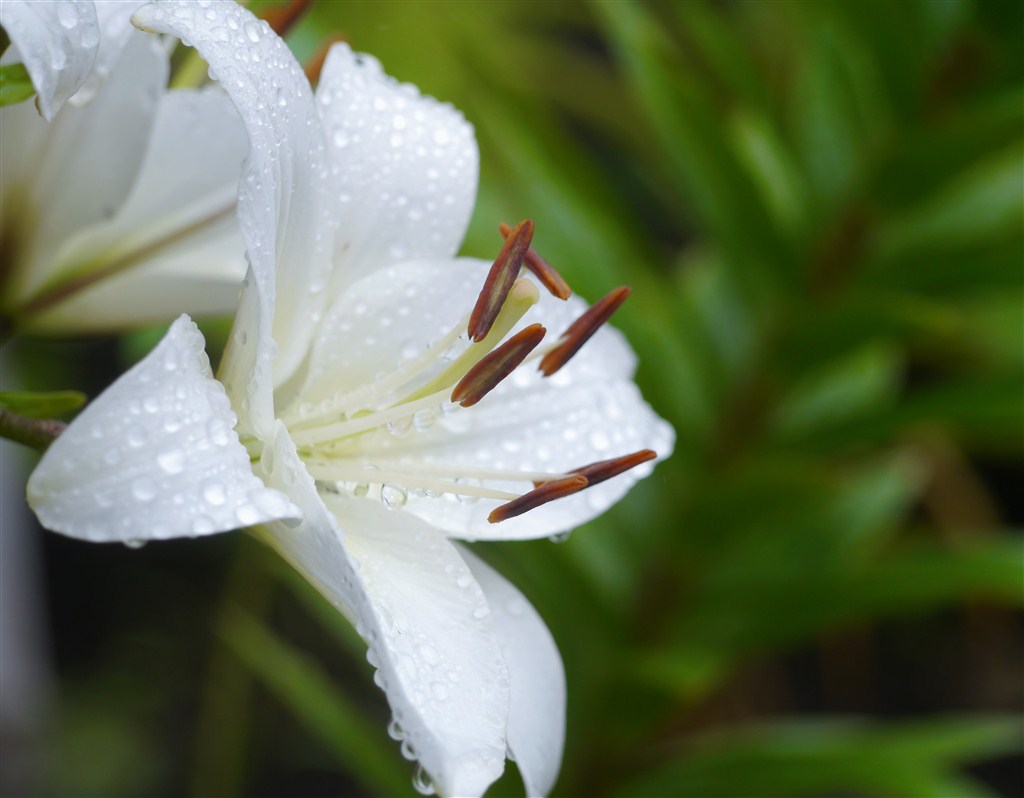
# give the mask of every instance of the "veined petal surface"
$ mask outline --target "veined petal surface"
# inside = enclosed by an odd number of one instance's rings
[[[66,242],[57,257],[63,271],[74,271],[75,264],[102,263],[97,275],[104,277],[28,319],[26,327],[55,332],[77,330],[111,330],[165,319],[167,306],[194,315],[229,314],[234,310],[245,271],[244,245],[236,216],[238,181],[248,144],[243,124],[227,95],[217,85],[199,90],[178,90],[162,95],[149,148],[131,193],[115,216],[83,230]]]
[[[93,100],[82,108],[69,106],[48,125],[26,105],[9,107],[0,112],[0,136],[4,141],[3,170],[11,172],[3,177],[4,237],[11,236],[12,246],[5,253],[13,273],[2,301],[5,307],[15,308],[31,302],[55,282],[66,282],[73,275],[57,273],[60,267],[55,258],[59,247],[77,231],[112,217],[131,191],[148,146],[156,114],[157,99],[168,78],[168,58],[153,38],[139,37],[131,40],[122,54],[120,65]]]
[[[52,120],[67,100],[83,85],[92,70],[100,40],[100,31],[94,6],[89,0],[53,0],[49,2],[31,2],[27,0],[5,0],[0,5],[0,23],[9,36],[37,91],[39,111],[47,121]]]
[[[252,471],[248,454],[233,429],[235,418],[223,388],[212,376],[201,334],[189,318],[183,315],[174,323],[160,345],[91,403],[50,447],[28,481],[28,500],[43,525],[54,531],[93,542],[146,540],[210,534],[282,518],[296,518],[300,512],[284,494],[266,487]]]
[[[250,12],[235,3],[212,3],[205,9],[195,5],[154,3],[142,7],[132,16],[135,24],[145,30],[174,34],[196,47],[237,108],[250,142],[239,190],[238,215],[250,268],[233,335],[220,372],[240,415],[240,430],[262,438],[270,435],[273,425],[273,385],[287,380],[303,360],[327,275],[331,226],[324,191],[325,173],[323,135],[309,83],[285,43]]]
[[[555,784],[561,765],[565,733],[566,683],[563,664],[555,642],[539,614],[516,587],[464,547],[458,548],[487,598],[494,621],[495,631],[509,670],[511,687],[507,742],[524,782],[529,798],[547,795]]]
[[[478,185],[479,156],[473,128],[455,107],[421,94],[414,85],[400,83],[386,74],[373,56],[353,53],[346,43],[333,45],[321,74],[316,97],[326,131],[331,170],[330,191],[339,225],[334,251],[336,268],[331,294],[372,270],[405,260],[450,257],[456,253],[470,221]]]

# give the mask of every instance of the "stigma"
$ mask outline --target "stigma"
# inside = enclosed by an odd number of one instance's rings
[[[651,449],[590,463],[579,463],[564,472],[491,467],[443,460],[445,430],[471,429],[477,406],[488,404],[491,394],[514,375],[536,380],[538,365],[543,378],[552,375],[577,354],[626,299],[630,289],[619,287],[580,315],[552,344],[546,341],[547,330],[540,323],[530,323],[529,314],[540,298],[539,286],[561,300],[572,295],[567,281],[532,249],[533,222],[526,219],[513,227],[501,225],[504,245],[485,275],[477,298],[457,322],[414,353],[362,385],[345,385],[318,405],[298,404],[281,416],[300,455],[321,492],[377,500],[392,509],[400,509],[413,497],[469,503],[485,500],[494,504],[486,519],[494,525],[586,490],[656,457]],[[431,444],[441,444],[434,456]]]

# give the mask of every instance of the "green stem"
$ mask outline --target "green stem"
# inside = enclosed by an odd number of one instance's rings
[[[34,419],[0,408],[0,437],[12,440],[43,452],[64,430],[67,425],[63,422],[53,419]]]

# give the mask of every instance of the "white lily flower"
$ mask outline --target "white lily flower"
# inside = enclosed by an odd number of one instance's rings
[[[231,313],[245,271],[244,248],[234,211],[238,180],[247,147],[244,126],[221,88],[166,91],[170,57],[165,43],[130,26],[130,14],[142,3],[129,0],[31,2],[27,0],[2,0],[0,21],[12,42],[8,56],[22,60],[38,92],[37,101],[0,107],[0,249],[5,254],[0,276],[0,314],[21,329],[50,334],[123,328],[168,319],[168,308],[203,315]]]
[[[237,208],[251,266],[218,381],[211,376],[200,333],[186,316],[174,323],[159,347],[91,404],[50,447],[29,481],[29,500],[45,527],[91,542],[149,540],[252,527],[351,621],[369,645],[368,657],[395,715],[392,731],[442,796],[482,795],[514,754],[530,796],[551,790],[561,762],[565,723],[565,683],[560,654],[538,614],[515,588],[452,539],[525,539],[558,534],[599,515],[652,467],[650,462],[606,482],[615,468],[600,464],[581,470],[596,484],[590,489],[542,505],[552,484],[580,488],[587,478],[569,473],[599,461],[652,448],[662,458],[673,446],[673,431],[643,401],[632,379],[636,358],[618,331],[591,324],[589,343],[561,369],[545,378],[530,358],[494,387],[506,344],[498,344],[522,322],[545,324],[556,335],[582,315],[586,304],[541,293],[527,277],[517,281],[504,303],[492,287],[480,292],[491,264],[454,257],[473,209],[479,160],[471,126],[453,108],[423,96],[414,87],[397,84],[370,58],[335,45],[323,69],[316,99],[290,53],[265,25],[239,6],[214,4],[200,13],[150,5],[135,13],[135,24],[193,42],[236,104],[250,138]],[[475,304],[496,300],[491,331],[472,344],[465,337]],[[543,363],[568,353],[562,342],[549,347]],[[521,246],[523,226],[512,234],[505,249]],[[508,340],[537,337],[532,324]],[[617,459],[618,470],[646,457]]]

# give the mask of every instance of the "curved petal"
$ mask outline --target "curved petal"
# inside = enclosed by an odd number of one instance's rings
[[[525,364],[475,407],[435,414],[438,420],[430,426],[413,425],[399,437],[382,428],[360,437],[357,459],[399,471],[443,469],[445,474],[473,479],[479,469],[557,473],[650,447],[664,459],[675,443],[672,428],[650,409],[631,380],[636,360],[622,334],[606,325],[558,374],[544,379],[532,364]],[[459,323],[472,306],[488,266],[484,261],[458,260],[403,263],[375,272],[347,289],[331,308],[319,330],[300,403],[325,401],[335,394],[372,384]],[[541,537],[566,531],[602,513],[653,467],[647,464],[580,493],[495,525],[486,520],[499,501],[488,499],[467,503],[410,491],[405,509],[455,536],[470,539],[515,539]],[[561,333],[587,306],[576,297],[564,302],[541,292],[539,303],[527,313],[521,324],[540,322],[549,329],[549,341]],[[486,487],[521,494],[533,486],[528,482],[484,481]]]
[[[212,378],[201,335],[191,320],[184,316],[178,319],[158,346],[88,406],[47,451],[28,482],[28,500],[44,527],[74,537],[95,542],[145,540],[204,535],[298,515],[298,510],[282,493],[268,488],[253,474],[248,454],[233,430],[235,419],[222,386]]]
[[[214,3],[207,8],[178,4],[149,4],[137,10],[132,19],[141,29],[172,34],[194,44],[239,111],[250,141],[239,189],[238,216],[251,270],[221,374],[240,412],[240,429],[263,437],[271,434],[273,419],[273,384],[285,382],[304,357],[327,275],[330,225],[324,191],[324,149],[322,131],[308,81],[284,42],[249,11],[233,3]]]
[[[157,110],[156,102],[168,76],[168,58],[154,40],[140,37],[131,41],[122,55],[123,67],[115,71],[91,103],[81,108],[68,106],[50,125],[21,113],[8,116],[7,109],[0,116],[0,134],[4,139],[3,168],[13,167],[17,172],[4,180],[4,232],[19,235],[9,256],[13,274],[3,302],[16,310],[70,276],[55,259],[60,246],[77,231],[113,216],[131,191],[147,149]]]
[[[266,526],[267,541],[352,621],[370,646],[368,658],[379,671],[376,679],[386,693],[407,747],[431,776],[443,796],[478,796],[503,772],[509,693],[507,670],[493,630],[485,598],[455,548],[443,535],[417,519],[384,509],[379,503],[328,496],[325,508],[283,427],[279,424],[267,473],[268,484],[284,487],[303,510],[304,522],[293,529],[277,523]]]
[[[518,589],[464,547],[458,548],[485,595],[494,619],[495,631],[509,670],[511,687],[507,742],[530,797],[547,795],[555,784],[561,764],[565,736],[566,688],[564,668],[555,642],[540,616]]]
[[[331,305],[318,328],[301,394],[303,402],[318,402],[340,391],[367,384],[432,344],[466,320],[479,294],[491,263],[474,258],[408,261],[377,270],[347,288]],[[571,362],[570,367],[554,378],[556,385],[564,385],[567,373],[577,382],[585,379],[632,378],[637,359],[623,337],[609,327],[601,331]],[[541,290],[539,303],[527,313],[523,323],[541,322],[548,328],[548,341],[559,335],[587,306],[577,296],[563,302]]]
[[[327,57],[317,90],[317,100],[326,131],[332,168],[331,193],[340,227],[335,242],[335,262],[344,266],[336,270],[331,296],[336,296],[341,286],[360,278],[370,270],[411,258],[453,257],[461,244],[474,207],[479,171],[479,155],[472,127],[455,107],[420,94],[416,86],[401,84],[387,75],[373,56],[353,53],[346,44],[335,44]]]
[[[5,0],[0,5],[0,22],[18,53],[38,93],[38,108],[44,119],[51,121],[63,105],[84,83],[92,70],[100,39],[100,32],[93,3],[88,0],[56,0],[52,2],[30,2],[26,0]]]
[[[130,20],[133,11],[143,4],[143,0],[93,0],[100,34],[100,38],[95,60],[91,71],[81,88],[69,98],[73,105],[82,105],[91,100],[118,63],[129,37],[142,35],[132,27]]]
[[[94,273],[101,278],[29,318],[24,327],[52,333],[79,330],[108,330],[165,319],[169,309],[194,315],[229,314],[234,310],[245,271],[244,245],[235,213],[238,180],[248,144],[243,124],[229,98],[218,86],[199,90],[179,90],[163,94],[150,145],[134,186],[120,211],[111,219],[84,229],[65,243],[58,256],[62,271],[73,271],[88,263],[104,264]]]

